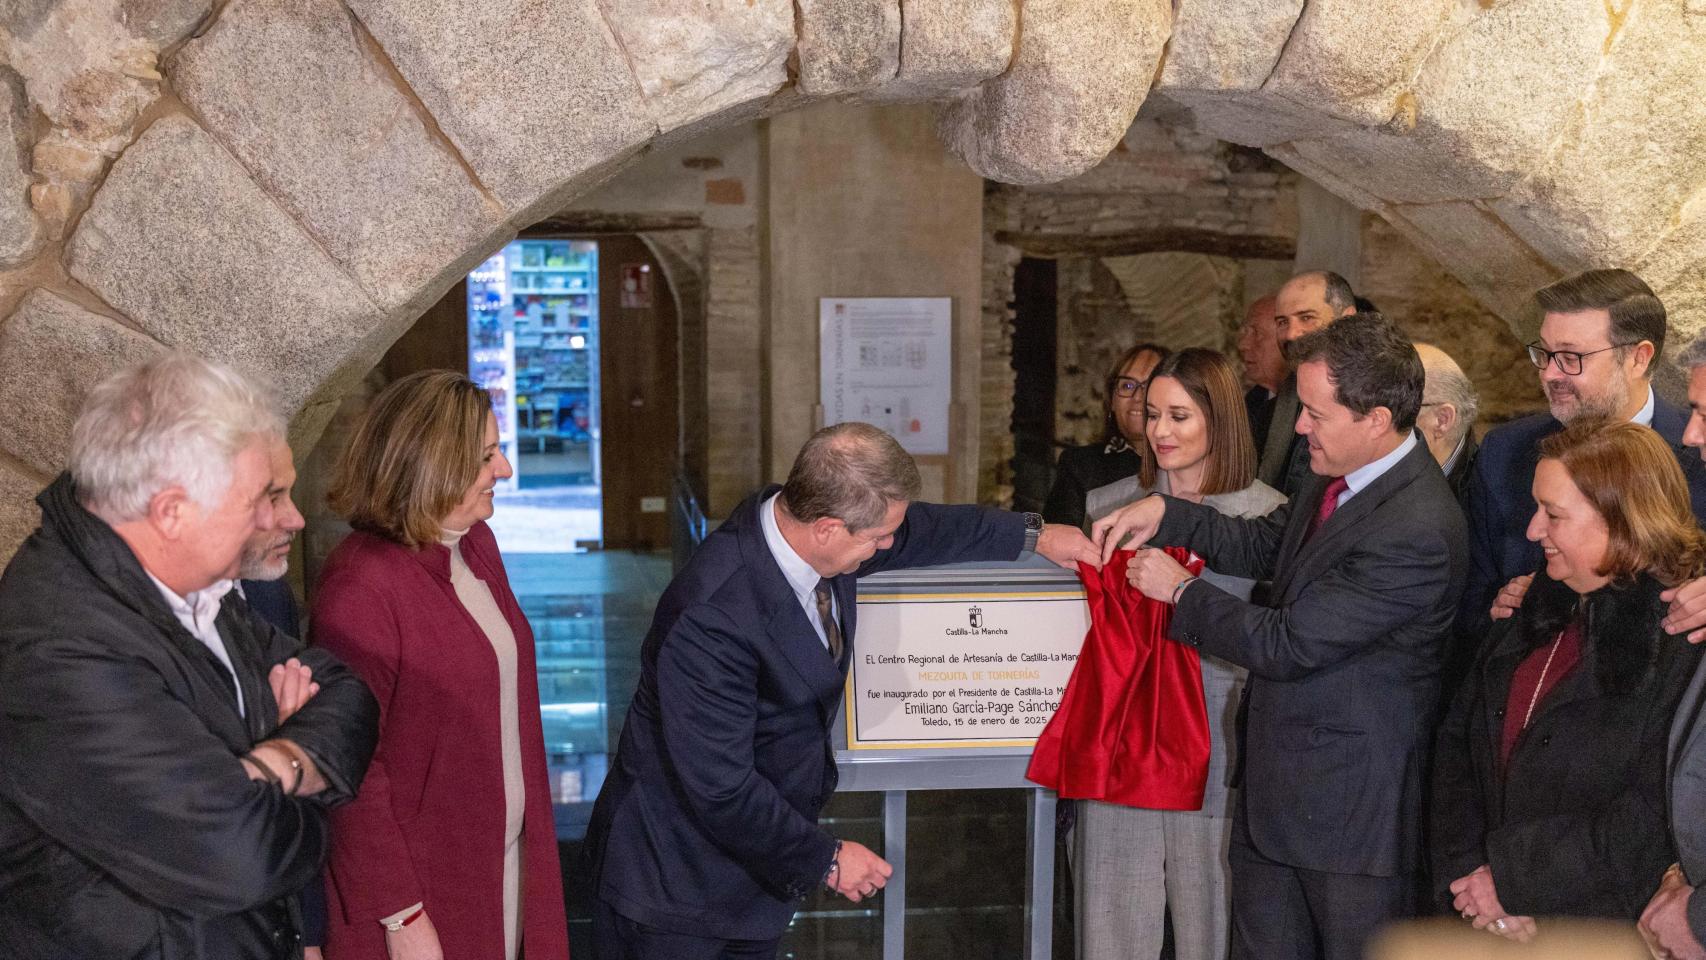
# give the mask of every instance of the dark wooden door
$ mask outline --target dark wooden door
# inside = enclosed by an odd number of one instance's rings
[[[672,478],[679,457],[678,320],[674,298],[657,260],[642,241],[632,234],[599,237],[599,310],[601,457],[604,539],[605,549],[667,549],[670,545],[668,512]],[[631,290],[625,307],[624,284],[635,282],[649,290]]]

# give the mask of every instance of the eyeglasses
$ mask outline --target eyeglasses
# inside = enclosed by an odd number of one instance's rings
[[[1634,345],[1634,344],[1614,344],[1605,348],[1587,352],[1547,350],[1536,341],[1527,345],[1526,350],[1531,361],[1537,369],[1543,370],[1551,363],[1555,363],[1562,373],[1573,376],[1581,374],[1585,357]]]
[[[1122,398],[1128,398],[1133,396],[1147,384],[1147,380],[1139,380],[1127,377],[1119,377],[1114,381],[1113,388],[1115,395]]]

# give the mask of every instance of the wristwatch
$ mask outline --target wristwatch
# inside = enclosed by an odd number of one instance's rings
[[[1033,512],[1027,512],[1023,514],[1025,529],[1025,537],[1022,555],[1026,555],[1035,553],[1038,540],[1045,524],[1043,518],[1040,514]]]

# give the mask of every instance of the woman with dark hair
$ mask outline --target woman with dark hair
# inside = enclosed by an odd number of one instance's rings
[[[1431,840],[1435,892],[1475,926],[1521,941],[1534,936],[1537,916],[1564,916],[1637,920],[1674,856],[1666,824],[1666,745],[1673,714],[1701,656],[1701,648],[1670,638],[1660,626],[1666,610],[1661,591],[1706,572],[1706,540],[1692,516],[1687,486],[1669,444],[1645,426],[1582,417],[1543,442],[1532,488],[1537,506],[1526,535],[1544,549],[1545,562],[1513,618],[1493,624],[1439,734],[1433,783]]]
[[[1104,385],[1104,438],[1094,443],[1064,448],[1057,461],[1055,479],[1041,512],[1046,522],[1085,526],[1085,497],[1088,491],[1136,474],[1142,461],[1140,454],[1144,425],[1144,388],[1156,367],[1170,352],[1165,348],[1149,342],[1133,346],[1114,364]]]
[[[1206,777],[1198,784],[1153,783],[1179,776],[1173,763],[1145,776],[1148,783],[1125,784],[1118,769],[1094,790],[1079,792],[1063,784],[1061,796],[1082,798],[1073,842],[1080,959],[1089,960],[1157,956],[1162,944],[1164,917],[1170,915],[1178,960],[1221,960],[1228,950],[1230,912],[1226,862],[1233,794],[1228,784],[1235,714],[1246,671],[1203,654],[1200,658],[1200,680],[1208,743]],[[1194,347],[1163,358],[1148,383],[1141,467],[1138,474],[1088,492],[1086,506],[1092,521],[1155,491],[1209,506],[1231,517],[1264,516],[1285,501],[1283,495],[1254,479],[1256,457],[1237,372],[1225,356]],[[1060,755],[1067,766],[1081,765],[1089,744],[1119,741],[1134,714],[1124,710],[1081,735],[1082,744]],[[1151,725],[1189,726],[1179,702],[1145,700],[1141,708]],[[1201,578],[1247,599],[1253,583],[1202,569]],[[1128,679],[1131,685],[1167,687],[1150,674],[1167,669],[1154,659]],[[1150,648],[1175,642],[1160,636],[1143,638]],[[1136,765],[1122,761],[1114,767],[1131,770]]]
[[[438,960],[445,958],[567,960],[568,948],[559,863],[543,741],[532,632],[510,589],[488,518],[492,515],[494,486],[513,473],[501,451],[490,396],[461,373],[438,370],[410,375],[391,384],[374,399],[337,467],[329,500],[355,529],[329,556],[313,601],[312,640],[340,655],[370,686],[382,709],[379,748],[355,801],[332,813],[332,842],[326,878],[330,922],[324,955],[330,960]]]

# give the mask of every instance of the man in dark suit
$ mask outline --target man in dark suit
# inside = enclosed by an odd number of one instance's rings
[[[1679,704],[1670,732],[1668,773],[1669,819],[1678,862],[1662,879],[1658,890],[1641,916],[1639,928],[1657,956],[1668,956],[1680,960],[1706,960],[1706,896],[1699,901],[1692,899],[1706,879],[1706,722],[1706,666],[1700,667]],[[1689,373],[1689,412],[1683,440],[1706,460],[1706,336],[1688,345],[1677,357],[1676,364]]]
[[[1296,365],[1290,346],[1298,339],[1356,311],[1355,296],[1350,285],[1341,275],[1328,271],[1311,271],[1292,277],[1275,293],[1275,325],[1280,348],[1289,364]],[[1259,448],[1258,478],[1288,497],[1295,495],[1308,476],[1307,446],[1294,431],[1299,409],[1295,374],[1285,379],[1267,410],[1269,421],[1264,432],[1264,444]]]
[[[1543,317],[1539,339],[1527,346],[1547,395],[1550,411],[1513,421],[1485,435],[1471,480],[1467,505],[1473,563],[1460,608],[1459,631],[1472,635],[1483,633],[1496,595],[1515,578],[1506,600],[1518,601],[1528,579],[1542,563],[1541,548],[1527,539],[1526,528],[1537,507],[1531,493],[1540,442],[1579,415],[1590,413],[1649,425],[1673,446],[1688,483],[1696,517],[1706,519],[1706,466],[1681,443],[1688,415],[1654,394],[1651,385],[1652,369],[1662,353],[1667,331],[1665,308],[1644,281],[1625,269],[1604,269],[1575,274],[1538,291],[1534,297]]]
[[[1130,579],[1146,596],[1176,603],[1171,636],[1251,671],[1240,718],[1241,794],[1236,808],[1231,851],[1232,957],[1250,960],[1353,960],[1382,923],[1407,915],[1415,902],[1423,780],[1436,705],[1440,661],[1467,566],[1465,524],[1445,477],[1412,428],[1424,394],[1421,362],[1408,341],[1378,314],[1358,314],[1295,342],[1300,421],[1314,475],[1299,494],[1263,519],[1233,519],[1193,503],[1152,495],[1095,524],[1106,557],[1129,533],[1139,542],[1189,547],[1218,573],[1273,580],[1272,607],[1250,604],[1189,575],[1161,550],[1140,549],[1129,565]]]
[[[1258,451],[1263,450],[1272,415],[1272,406],[1280,388],[1290,373],[1281,350],[1275,325],[1276,297],[1270,294],[1259,298],[1249,305],[1237,342],[1237,351],[1243,366],[1243,378],[1248,387],[1244,399],[1255,447]]]
[[[1439,464],[1460,504],[1465,502],[1469,477],[1479,449],[1472,432],[1478,412],[1478,395],[1472,382],[1453,358],[1438,347],[1425,343],[1415,343],[1415,347],[1422,362],[1425,374],[1424,400],[1417,421],[1417,431]]]
[[[293,591],[284,578],[289,570],[289,553],[296,534],[305,527],[305,519],[291,498],[297,475],[290,448],[283,437],[274,437],[269,446],[269,463],[273,480],[267,492],[275,521],[272,528],[258,530],[243,547],[235,591],[252,611],[289,638],[302,637],[298,606]],[[300,900],[302,938],[305,948],[304,960],[321,960],[327,925],[327,910],[320,876],[315,876],[302,890]]]
[[[912,459],[892,438],[866,423],[845,423],[821,430],[801,449],[785,485],[768,488],[745,501],[699,548],[663,594],[642,650],[642,672],[610,774],[598,797],[587,839],[597,897],[593,936],[599,960],[695,960],[730,957],[772,957],[799,900],[821,883],[856,902],[882,888],[891,869],[880,857],[856,841],[838,839],[815,822],[838,779],[828,733],[854,648],[856,577],[884,569],[968,560],[1011,560],[1030,549],[1062,564],[1099,559],[1080,530],[1024,515],[973,507],[915,503],[920,481]]]

